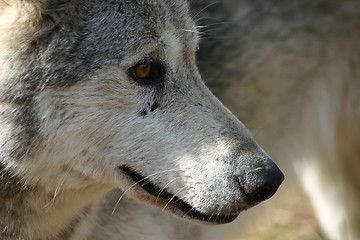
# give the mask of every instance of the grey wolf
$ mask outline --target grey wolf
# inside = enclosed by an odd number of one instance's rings
[[[308,0],[228,1],[192,1],[191,9],[200,33],[200,47],[198,51],[198,63],[201,74],[209,87],[245,124],[255,135],[256,140],[279,162],[281,168],[286,170],[287,177],[297,176],[299,183],[308,194],[324,234],[329,240],[360,240],[360,178],[358,172],[360,168],[360,34],[359,27],[360,23],[359,2],[355,0],[335,1]],[[106,225],[132,225],[129,221],[112,217],[113,222]],[[172,227],[167,224],[167,229],[187,228],[179,223]],[[143,210],[157,212],[144,206],[137,206]],[[107,201],[114,201],[113,197],[109,197]],[[142,226],[138,222],[132,226]]]
[[[336,1],[308,0],[232,1],[206,1],[193,1],[193,14],[198,25],[203,27],[202,39],[198,54],[200,71],[204,79],[213,91],[255,135],[256,139],[272,157],[278,160],[282,169],[286,169],[286,176],[296,175],[311,201],[322,229],[326,237],[333,240],[360,240],[360,150],[360,26],[359,1],[354,0]]]
[[[252,131],[256,133],[255,137],[270,155],[276,158],[288,177],[292,175],[297,176],[300,184],[307,193],[312,203],[321,227],[326,237],[333,240],[360,240],[360,180],[358,172],[360,168],[360,50],[360,34],[358,27],[360,23],[359,2],[354,0],[338,1],[305,0],[235,1],[218,1],[204,0],[192,2],[191,10],[199,29],[201,38],[198,59],[201,74],[209,87]],[[106,225],[132,225],[127,221],[113,217],[114,222]],[[176,230],[177,226],[186,227],[180,224],[166,229]],[[110,196],[108,202],[115,201]],[[148,209],[144,205],[137,208]]]
[[[104,1],[96,0],[47,0],[39,1],[17,0],[10,1],[2,0],[0,4],[0,144],[1,163],[0,196],[1,205],[0,216],[1,239],[104,239],[111,229],[100,228],[95,217],[108,217],[104,214],[92,217],[110,196],[101,199],[109,190],[116,189],[126,196],[135,214],[123,214],[128,219],[142,217],[136,209],[138,201],[152,205],[188,221],[215,224],[226,223],[235,219],[241,212],[272,196],[283,180],[283,174],[266,153],[259,147],[243,124],[238,120],[215,98],[202,81],[195,63],[195,52],[198,46],[198,29],[188,13],[188,7],[184,0],[159,0]],[[105,209],[116,209],[116,205],[110,200]],[[165,217],[176,227],[179,220]],[[149,213],[155,213],[149,206]]]

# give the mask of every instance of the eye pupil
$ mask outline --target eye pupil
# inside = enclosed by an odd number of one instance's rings
[[[134,75],[138,78],[142,79],[147,78],[149,78],[151,74],[151,64],[149,63],[143,63],[145,64],[140,64],[135,67],[134,71]]]
[[[143,85],[152,86],[159,86],[163,84],[164,80],[165,70],[161,63],[154,61],[149,61],[147,62],[142,62],[137,64],[128,70],[129,75],[133,80],[139,84]]]

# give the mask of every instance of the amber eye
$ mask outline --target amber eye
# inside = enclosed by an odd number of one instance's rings
[[[133,72],[134,76],[141,79],[148,78],[150,77],[151,73],[151,64],[149,63],[145,63],[143,64],[139,64],[134,67]]]
[[[158,86],[162,84],[164,80],[165,71],[161,64],[153,61],[144,62],[146,61],[139,63],[129,69],[129,75],[138,83],[142,85],[145,85]]]

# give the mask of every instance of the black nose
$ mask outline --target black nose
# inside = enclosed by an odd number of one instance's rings
[[[277,190],[280,185],[284,179],[284,175],[283,174],[278,167],[274,163],[274,166],[270,168],[257,168],[246,173],[245,176],[240,178],[240,184],[242,189],[245,194],[245,197],[248,204],[254,204],[265,200],[271,197]]]

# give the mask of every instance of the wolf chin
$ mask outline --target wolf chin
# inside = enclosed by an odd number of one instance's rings
[[[245,127],[215,98],[202,81],[195,63],[195,52],[199,44],[196,25],[190,17],[187,3],[178,0],[124,1],[75,0],[7,1],[1,0],[0,5],[0,152],[1,159],[0,198],[1,203],[0,216],[1,239],[146,239],[202,238],[200,229],[166,214],[168,213],[191,222],[214,224],[226,223],[233,220],[243,211],[272,196],[284,178],[281,171],[258,145]],[[135,228],[147,215],[148,220],[143,228]],[[119,219],[118,224],[109,224],[114,218]],[[111,189],[118,189],[105,196]]]

